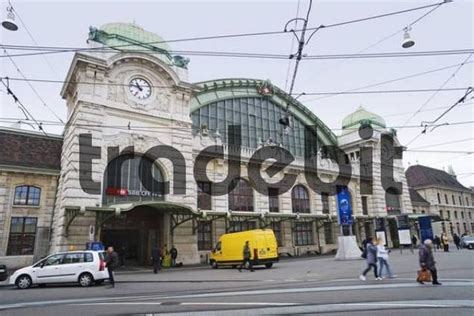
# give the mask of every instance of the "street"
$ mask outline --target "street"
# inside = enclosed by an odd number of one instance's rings
[[[170,270],[163,270],[156,275],[146,268],[118,272],[116,277],[117,283],[115,289],[109,289],[104,286],[81,288],[75,285],[51,286],[21,290],[8,286],[0,287],[0,315],[49,315],[134,314],[187,313],[201,315],[221,315],[225,310],[226,315],[265,314],[309,314],[320,313],[364,315],[386,314],[397,315],[444,315],[453,312],[457,315],[471,315],[474,310],[474,251],[467,250],[435,253],[440,279],[442,286],[422,285],[415,282],[418,259],[417,251],[412,255],[409,250],[404,250],[403,254],[396,250],[391,253],[390,261],[397,277],[376,282],[370,272],[366,282],[357,279],[365,264],[364,260],[348,261],[336,261],[329,256],[284,259],[271,269],[259,268],[253,273],[246,270],[239,273],[237,269],[223,268],[215,270],[204,266],[178,268]]]

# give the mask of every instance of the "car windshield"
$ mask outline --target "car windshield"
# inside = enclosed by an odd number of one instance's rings
[[[468,236],[470,237],[465,237],[463,238],[465,242],[466,241],[474,241],[474,237]]]

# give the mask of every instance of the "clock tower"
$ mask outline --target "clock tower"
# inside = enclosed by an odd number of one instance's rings
[[[64,143],[62,151],[61,170],[54,220],[51,251],[65,250],[71,248],[82,249],[88,241],[104,239],[102,227],[106,220],[100,210],[116,209],[116,218],[129,217],[130,212],[120,214],[124,209],[129,210],[142,201],[152,201],[159,194],[150,194],[135,177],[138,173],[122,170],[122,183],[113,187],[106,181],[107,167],[114,155],[132,149],[137,157],[154,147],[162,145],[173,147],[181,153],[185,165],[186,183],[185,194],[173,194],[175,162],[164,158],[151,161],[159,171],[161,179],[169,183],[170,192],[159,196],[160,203],[177,204],[195,210],[194,190],[192,168],[192,130],[188,104],[194,90],[187,81],[189,59],[172,55],[169,47],[163,39],[157,35],[146,31],[134,24],[115,23],[96,28],[90,27],[88,43],[90,48],[87,52],[76,52],[60,95],[67,101],[67,123],[64,133]],[[170,237],[170,216],[161,210],[154,214],[161,219],[155,228],[157,235],[136,237],[146,244],[179,244],[179,230],[175,237]],[[180,255],[188,262],[198,262],[196,243],[186,239],[186,244],[181,247]],[[118,199],[107,195],[126,192],[128,196],[122,196]],[[87,146],[80,145],[80,139],[87,140]],[[185,224],[179,229],[187,229]],[[125,183],[124,178],[130,177]]]

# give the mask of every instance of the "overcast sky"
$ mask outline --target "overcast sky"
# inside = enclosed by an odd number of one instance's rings
[[[89,25],[99,27],[103,24],[113,22],[134,22],[147,30],[158,34],[165,39],[174,39],[236,33],[282,30],[287,20],[297,16],[298,1],[26,1],[11,2],[39,45],[85,47]],[[343,91],[460,63],[466,59],[468,55],[451,55],[445,56],[400,58],[302,61],[294,90],[298,92],[316,92]],[[316,96],[304,96],[299,99],[338,135],[343,118],[361,105],[385,118],[388,126],[418,125],[423,121],[430,121],[445,110],[436,108],[450,106],[463,95],[463,91],[439,93],[425,104],[434,92],[395,94],[373,94],[339,95],[318,100]],[[442,6],[415,25],[411,33],[417,44],[409,49],[401,48],[402,34],[398,34],[368,49],[364,53],[469,49],[473,48],[473,1],[458,0]],[[305,49],[307,55],[356,53],[403,28],[431,9],[425,9],[400,15],[334,28],[324,29],[317,33]],[[189,67],[190,83],[219,78],[246,78],[269,79],[283,90],[287,85],[288,60],[271,60],[191,56]],[[435,3],[440,1],[320,1],[314,0],[309,25],[330,24]],[[291,34],[267,36],[172,43],[171,47],[176,50],[230,51],[287,54],[296,50],[296,42],[291,52],[293,38]],[[453,126],[443,126],[421,136],[409,145],[409,149],[434,145],[423,150],[473,151],[474,147],[473,136],[473,124]],[[453,166],[460,182],[467,186],[474,186],[473,155],[462,154],[418,153],[405,152],[404,157],[405,166],[418,163],[438,168]],[[27,78],[64,80],[72,58],[72,52],[48,56],[16,57],[15,61]],[[456,67],[371,88],[366,90],[437,89],[452,75]],[[25,82],[11,82],[11,88],[38,120],[56,120]],[[61,84],[32,83],[41,97],[63,120],[66,115],[65,103],[59,96]],[[442,119],[439,123],[473,121],[473,99],[455,108]],[[466,64],[444,87],[449,88],[474,86],[473,64]],[[1,44],[35,45],[21,25],[17,32],[1,31]],[[6,94],[4,88],[0,86],[0,118],[23,118],[22,114]],[[398,135],[402,144],[406,144],[421,132],[422,128],[398,128]],[[20,77],[8,58],[1,58],[1,76]],[[299,16],[306,14],[308,1],[300,0]],[[46,132],[61,133],[62,128],[48,127]],[[423,110],[407,122],[416,110],[424,105]],[[8,2],[2,0],[2,19]],[[21,52],[10,50],[10,54]]]

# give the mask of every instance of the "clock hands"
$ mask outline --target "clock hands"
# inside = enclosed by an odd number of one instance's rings
[[[135,86],[141,91],[143,91],[143,88],[137,83],[139,82],[135,82]]]

